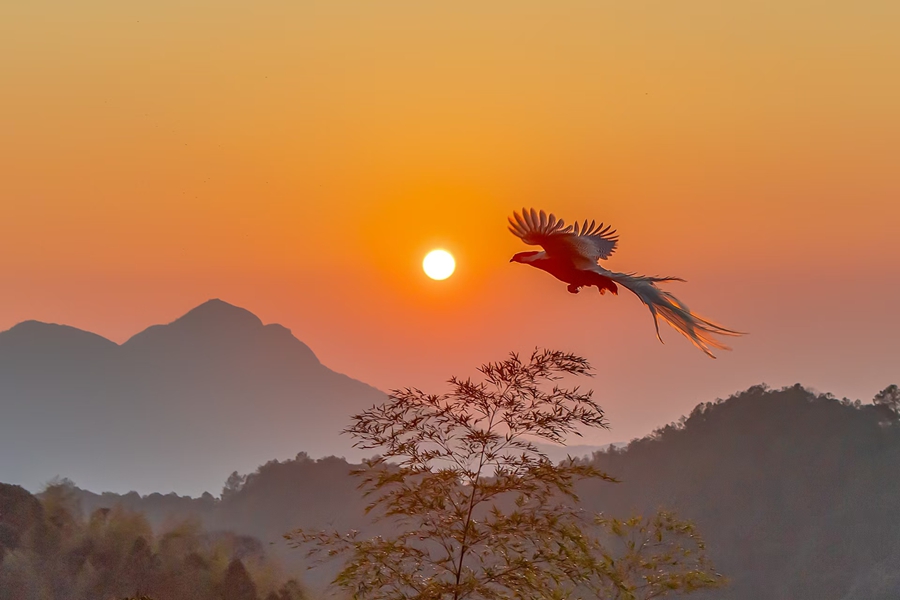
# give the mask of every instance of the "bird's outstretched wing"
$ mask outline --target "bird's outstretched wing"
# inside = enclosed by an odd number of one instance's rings
[[[547,215],[543,210],[523,209],[521,214],[515,211],[509,219],[510,231],[529,245],[541,245],[548,255],[560,258],[567,258],[581,268],[587,268],[597,264],[598,260],[606,259],[615,251],[618,239],[615,231],[602,223],[598,224],[594,221],[566,226],[563,220],[557,219],[553,214]]]

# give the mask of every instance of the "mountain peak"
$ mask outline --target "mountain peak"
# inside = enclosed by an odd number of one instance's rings
[[[218,299],[211,299],[192,309],[182,316],[167,324],[154,325],[135,335],[126,342],[125,346],[131,347],[148,343],[152,340],[165,339],[174,335],[180,338],[215,340],[236,335],[240,336],[263,330],[263,323],[259,318],[249,311]]]
[[[195,369],[201,369],[201,363],[216,369],[216,361],[228,354],[236,364],[255,365],[253,369],[284,369],[296,371],[299,367],[317,369],[323,366],[310,348],[291,334],[290,330],[277,324],[264,325],[260,319],[250,311],[217,299],[210,299],[168,324],[154,325],[135,335],[122,346],[128,351],[147,352],[158,359],[178,361]]]
[[[230,326],[240,325],[256,327],[262,326],[262,321],[250,311],[216,298],[206,301],[188,312],[172,323],[199,325]]]
[[[20,350],[26,347],[39,348],[57,348],[80,347],[84,345],[91,347],[115,347],[115,343],[99,335],[70,326],[53,323],[47,323],[35,320],[30,320],[19,323],[8,330],[0,333],[0,340],[6,344],[13,345]]]

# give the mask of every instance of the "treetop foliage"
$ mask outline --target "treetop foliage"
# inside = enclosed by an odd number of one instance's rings
[[[348,559],[334,582],[358,599],[414,598],[424,600],[450,599],[563,598],[584,592],[613,593],[622,598],[651,598],[672,590],[686,591],[716,584],[718,579],[707,571],[702,544],[691,529],[687,536],[693,545],[689,550],[679,537],[687,532],[671,517],[668,528],[638,520],[615,526],[612,534],[619,537],[653,529],[668,544],[664,553],[659,542],[632,547],[629,554],[607,549],[595,533],[590,517],[579,506],[574,484],[584,479],[615,480],[592,465],[571,459],[555,466],[532,440],[540,439],[561,443],[570,435],[580,435],[579,427],[607,427],[604,413],[589,391],[559,386],[562,377],[590,375],[590,364],[579,356],[558,351],[536,350],[526,361],[514,353],[506,360],[481,366],[482,380],[450,378],[450,391],[440,396],[409,388],[393,391],[387,402],[356,415],[347,432],[355,438],[357,447],[382,452],[355,471],[374,518],[391,523],[390,533],[362,539],[358,533],[300,529],[285,536],[293,545],[307,547],[309,556],[325,558],[343,555]],[[651,550],[662,552],[649,562],[644,554]]]

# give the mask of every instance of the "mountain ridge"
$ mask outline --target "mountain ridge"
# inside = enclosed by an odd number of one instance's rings
[[[269,458],[294,456],[301,448],[319,456],[332,455],[355,456],[349,440],[338,433],[349,423],[350,415],[383,400],[384,394],[372,386],[324,366],[309,347],[280,324],[265,324],[250,311],[213,298],[167,324],[151,325],[120,345],[93,333],[65,325],[26,321],[0,333],[0,395],[4,400],[4,418],[0,423],[0,479],[35,489],[59,474],[106,489],[161,489],[197,493],[218,487],[236,463],[246,469]]]
[[[94,340],[98,343],[105,343],[109,345],[118,346],[115,342],[95,333],[68,325],[32,320],[25,320],[4,331],[0,331],[0,344],[10,340],[22,340],[29,339],[33,341],[44,341],[51,336],[57,340],[62,339],[70,340],[76,338]]]

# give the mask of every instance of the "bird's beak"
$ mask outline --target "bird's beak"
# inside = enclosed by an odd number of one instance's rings
[[[512,257],[509,261],[510,263],[515,261],[515,257]]]

